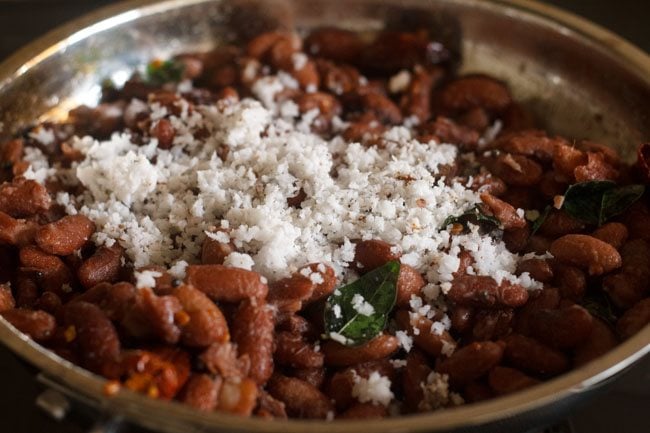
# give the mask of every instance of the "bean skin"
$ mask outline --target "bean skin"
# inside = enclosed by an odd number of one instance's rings
[[[262,280],[261,276],[254,272],[243,269],[223,266],[224,265],[192,265],[187,268],[187,275],[186,280],[187,284],[192,285],[203,292],[215,301],[234,302],[239,302],[251,297],[262,299],[266,298],[268,291],[268,286]]]
[[[489,308],[510,307],[519,307],[525,304],[528,299],[528,291],[519,285],[509,283],[504,280],[501,284],[497,284],[495,280],[488,276],[465,275],[455,278],[452,282],[452,286],[447,295],[450,300],[459,305]]]
[[[541,309],[531,314],[530,321],[531,331],[533,336],[552,347],[563,349],[573,348],[589,336],[592,330],[593,323],[593,319],[590,313],[585,309],[577,305],[570,306],[555,310],[547,309]]]
[[[271,395],[285,404],[287,412],[290,416],[302,418],[307,418],[322,419],[326,418],[328,413],[333,410],[333,405],[325,395],[313,386],[299,379],[287,377],[279,374],[275,374],[268,384],[268,391]]]
[[[122,265],[121,263],[123,251],[117,244],[111,247],[100,247],[93,255],[83,262],[77,271],[77,276],[81,284],[87,289],[91,288],[98,284],[103,282],[112,283],[118,279]]]
[[[450,380],[454,383],[459,384],[465,384],[484,375],[501,361],[503,354],[503,347],[499,344],[487,341],[488,342],[474,342],[457,350],[448,358],[439,363],[436,369],[440,373],[449,375]]]
[[[248,355],[251,362],[251,368],[250,377],[258,384],[264,384],[270,377],[273,371],[273,360],[272,356],[274,341],[274,323],[273,312],[269,306],[260,301],[255,302],[247,300],[240,305],[232,321],[237,324],[232,331],[233,341],[238,344],[239,353]]]
[[[181,339],[184,344],[191,347],[206,347],[215,342],[228,342],[230,338],[227,322],[219,307],[203,293],[191,286],[182,285],[174,290],[173,295],[179,300],[184,312],[188,314],[189,318],[188,323],[184,324],[181,329]]]
[[[535,375],[540,375],[545,377],[557,375],[569,369],[569,362],[564,354],[546,346],[534,339],[517,334],[512,334],[504,338],[506,345],[504,352],[505,358],[511,364],[517,368]]]
[[[43,311],[35,310],[35,311],[23,309],[10,309],[0,313],[2,317],[22,332],[31,338],[36,341],[44,341],[49,339],[54,333],[56,325],[56,321],[53,316]]]
[[[329,340],[322,344],[322,351],[325,357],[325,364],[331,366],[347,366],[378,359],[386,357],[398,350],[398,340],[394,337],[386,334],[382,334],[360,347],[350,347],[342,345],[336,341]]]
[[[491,370],[488,376],[488,382],[493,391],[498,395],[503,395],[512,393],[540,383],[539,380],[533,378],[516,369],[498,366]]]
[[[609,244],[591,236],[576,234],[570,234],[562,237],[556,240],[551,244],[550,251],[553,256],[559,261],[587,269],[590,275],[601,275],[621,267],[622,263],[621,256],[615,248]]]
[[[617,333],[624,339],[630,338],[650,322],[650,298],[646,298],[633,306],[620,317],[617,323]]]
[[[394,249],[393,245],[381,240],[366,240],[357,243],[355,251],[355,262],[362,273],[368,272],[383,265],[392,260],[398,260],[402,254]]]
[[[95,225],[88,217],[81,215],[68,215],[57,221],[41,227],[36,234],[36,242],[41,249],[48,253],[61,256],[69,255],[80,249],[88,240],[95,230]]]
[[[78,345],[80,355],[85,366],[92,371],[102,373],[107,366],[117,361],[121,350],[121,345],[116,329],[100,308],[92,304],[81,301],[66,305],[64,312],[64,318],[66,325],[74,327],[76,335],[75,341]]]

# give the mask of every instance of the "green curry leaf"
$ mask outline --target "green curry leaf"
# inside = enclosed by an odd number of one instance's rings
[[[397,280],[399,275],[400,265],[399,261],[390,261],[380,267],[369,272],[353,282],[336,290],[326,301],[324,313],[325,337],[349,346],[355,346],[363,344],[371,340],[382,332],[386,325],[389,313],[393,308],[396,300],[397,290]]]
[[[490,232],[496,229],[500,226],[500,221],[495,217],[486,213],[483,209],[482,205],[477,204],[460,215],[455,216],[455,215],[448,216],[444,221],[442,225],[443,230],[451,224],[461,224],[466,231],[468,227],[467,224],[470,223],[477,225],[486,232]]]
[[[600,226],[615,216],[623,212],[643,195],[645,188],[643,185],[630,185],[619,187],[612,181],[589,181],[574,184],[569,187],[564,195],[563,208],[569,215],[584,222]]]
[[[596,293],[591,293],[585,296],[581,304],[587,310],[595,317],[599,318],[607,323],[611,326],[615,325],[618,318],[614,311],[614,309],[608,297],[601,292],[594,292]]]
[[[159,86],[169,82],[177,82],[181,81],[184,70],[184,64],[178,61],[173,60],[159,61],[161,60],[156,60],[149,63],[146,68],[146,81],[150,84]]]

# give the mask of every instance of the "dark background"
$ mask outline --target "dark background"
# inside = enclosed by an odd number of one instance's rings
[[[570,421],[576,433],[646,433],[650,431],[650,415],[646,412],[650,406],[650,358],[646,357],[644,361],[622,377],[614,387],[585,407],[576,411]],[[57,423],[35,408],[34,401],[41,387],[33,380],[35,374],[19,362],[4,348],[0,346],[0,432],[7,433],[79,433],[89,431],[92,424],[91,418],[75,413],[62,422]],[[0,61],[20,47],[60,24],[99,7],[115,2],[111,0],[0,0]],[[566,9],[588,18],[617,33],[650,53],[650,0],[547,0],[546,2]],[[567,431],[558,426],[555,431]]]

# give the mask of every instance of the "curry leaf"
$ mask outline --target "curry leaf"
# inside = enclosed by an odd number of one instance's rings
[[[455,216],[448,216],[444,221],[442,225],[442,230],[451,224],[461,224],[466,229],[468,228],[467,224],[471,223],[475,225],[479,225],[482,229],[488,232],[497,229],[500,225],[500,221],[495,217],[486,213],[483,209],[481,205],[478,204],[473,207],[463,213],[463,214]]]
[[[146,81],[153,85],[161,85],[170,82],[178,82],[181,80],[184,70],[184,64],[174,60],[165,60],[167,61],[154,60],[147,65],[146,72]]]
[[[588,182],[583,182],[572,185],[568,188],[564,195],[563,208],[569,215],[584,222],[599,225],[601,210],[604,193],[609,190],[616,188],[616,184],[611,181],[590,181]]]
[[[645,188],[643,185],[628,185],[626,186],[617,188],[606,191],[603,196],[602,201],[600,217],[600,224],[623,212],[643,195]]]
[[[388,315],[394,306],[397,293],[397,280],[399,275],[400,265],[399,261],[390,261],[380,267],[369,272],[353,282],[336,290],[326,301],[324,314],[325,338],[329,338],[349,346],[361,345],[371,340],[382,332],[386,326]]]
[[[629,185],[621,187],[617,187],[615,183],[611,181],[589,181],[574,184],[569,187],[564,196],[563,208],[570,216],[590,224],[601,225],[613,217],[623,212],[643,195],[645,188],[643,185]]]
[[[608,297],[601,292],[600,293],[596,292],[585,296],[582,302],[582,306],[592,314],[592,316],[599,318],[612,326],[616,325],[617,316],[614,312],[614,310]]]

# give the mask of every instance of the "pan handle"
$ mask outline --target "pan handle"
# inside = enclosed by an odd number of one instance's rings
[[[120,433],[126,426],[124,419],[120,416],[106,412],[97,400],[77,392],[53,378],[42,373],[36,375],[37,381],[47,388],[37,397],[36,405],[52,417],[58,420],[63,419],[68,413],[74,405],[78,406],[80,412],[84,412],[92,420],[86,433]]]

